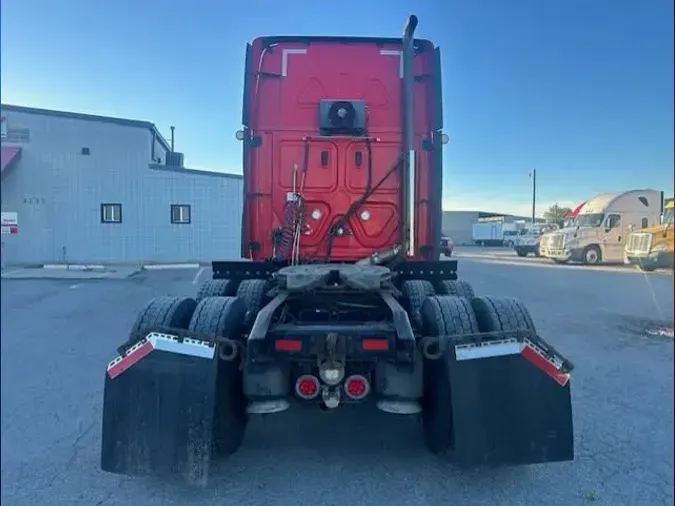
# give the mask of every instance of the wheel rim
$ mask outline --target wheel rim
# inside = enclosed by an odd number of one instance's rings
[[[598,254],[596,250],[592,249],[587,251],[586,255],[586,259],[587,263],[593,264],[597,262],[598,260]]]

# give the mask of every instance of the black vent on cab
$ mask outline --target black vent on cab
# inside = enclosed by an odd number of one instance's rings
[[[335,135],[341,135],[362,136],[366,135],[365,106],[365,102],[358,100],[321,100],[319,106],[319,122],[320,134],[328,136]]]

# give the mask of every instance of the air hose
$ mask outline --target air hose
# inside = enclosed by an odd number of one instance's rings
[[[309,149],[309,142],[307,139],[304,146],[303,167],[300,182],[298,187],[298,170],[297,163],[294,167],[293,174],[292,200],[288,201],[284,209],[283,223],[280,232],[275,254],[275,259],[280,261],[289,259],[292,255],[296,240],[297,231],[302,225],[304,214],[304,200],[302,196],[308,167]]]
[[[337,230],[341,228],[348,223],[349,219],[357,213],[374,191],[372,187],[373,172],[372,149],[370,138],[365,138],[368,158],[367,177],[366,187],[363,194],[360,199],[353,204],[336,224],[329,231],[326,256],[326,261],[329,262],[332,254],[333,239]]]

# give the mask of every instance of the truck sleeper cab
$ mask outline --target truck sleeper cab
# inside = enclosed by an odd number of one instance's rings
[[[410,91],[415,107],[411,117],[405,119],[402,39],[370,38],[281,36],[256,38],[247,48],[243,114],[244,208],[242,238],[242,256],[256,261],[291,258],[294,251],[304,258],[317,260],[356,261],[378,252],[391,251],[403,243],[407,227],[412,229],[412,257],[430,260],[438,259],[441,235],[442,145],[448,139],[443,134],[440,59],[440,49],[427,40],[415,39],[411,73],[415,75]],[[405,162],[401,157],[407,150],[415,150],[407,178],[397,166]],[[289,230],[289,223],[301,201],[303,209],[298,231]],[[404,137],[404,121],[409,121],[409,138]]]
[[[575,219],[573,227],[565,228],[547,235],[540,248],[541,254],[557,263],[580,262],[589,265],[604,263],[623,263],[626,240],[631,231],[658,222],[663,208],[663,192],[645,189],[616,193],[601,194],[585,203]]]

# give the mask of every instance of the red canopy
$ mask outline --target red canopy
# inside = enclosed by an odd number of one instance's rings
[[[576,217],[586,203],[586,201],[584,201],[575,208],[572,212],[568,213],[565,217],[565,219],[571,219]]]
[[[1,172],[3,173],[12,163],[16,161],[20,158],[21,148],[17,147],[3,146],[1,149]]]

